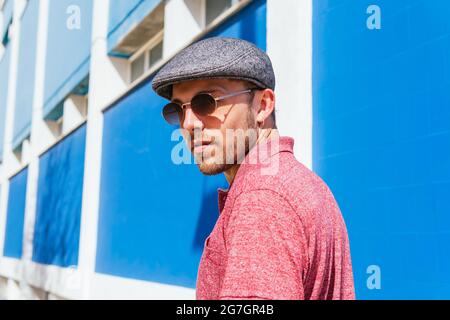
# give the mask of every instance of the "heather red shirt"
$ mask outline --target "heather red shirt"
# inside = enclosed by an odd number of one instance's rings
[[[338,206],[331,192],[321,179],[297,161],[293,154],[294,139],[286,137],[279,140],[273,140],[252,149],[239,169],[229,191],[219,190],[219,203],[220,215],[212,232],[205,242],[204,250],[199,267],[197,282],[197,299],[350,299],[355,299],[351,260],[347,230]]]

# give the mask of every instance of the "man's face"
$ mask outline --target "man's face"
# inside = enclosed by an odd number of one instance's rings
[[[195,114],[189,106],[185,109],[181,123],[186,143],[196,159],[201,172],[207,175],[215,175],[226,171],[242,160],[254,144],[256,139],[251,139],[242,132],[256,134],[255,112],[251,104],[258,99],[251,99],[252,95],[248,93],[218,101],[218,108],[209,116],[200,116]],[[172,101],[182,103],[190,102],[194,96],[200,93],[209,93],[216,98],[251,88],[252,85],[244,81],[234,81],[223,79],[214,79],[210,80],[195,80],[173,85],[173,92]],[[257,90],[254,94],[258,94]]]

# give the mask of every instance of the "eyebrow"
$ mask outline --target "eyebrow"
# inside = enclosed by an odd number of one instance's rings
[[[209,93],[220,92],[225,92],[225,89],[220,87],[215,87],[209,90],[202,90],[193,95],[193,97],[199,94]],[[174,103],[184,103],[178,99],[175,99],[170,102]]]

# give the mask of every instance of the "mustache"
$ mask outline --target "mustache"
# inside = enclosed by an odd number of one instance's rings
[[[192,143],[193,141],[193,145],[198,146],[211,144],[211,143],[215,142],[216,139],[205,138],[199,139],[196,140],[192,138],[191,141]]]
[[[189,143],[194,146],[199,146],[212,144],[212,143],[216,142],[217,138],[217,134],[208,134],[207,132],[201,131],[194,131],[196,132],[189,133]],[[219,139],[220,141],[220,136]]]
[[[190,142],[189,148],[193,154],[194,152],[195,147],[205,146],[212,145],[214,141],[212,140],[214,139],[200,139],[196,140],[192,139]]]

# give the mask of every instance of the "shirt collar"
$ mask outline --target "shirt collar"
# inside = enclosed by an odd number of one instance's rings
[[[221,213],[225,205],[226,200],[229,190],[225,190],[220,188],[218,190],[218,199],[219,213]]]

